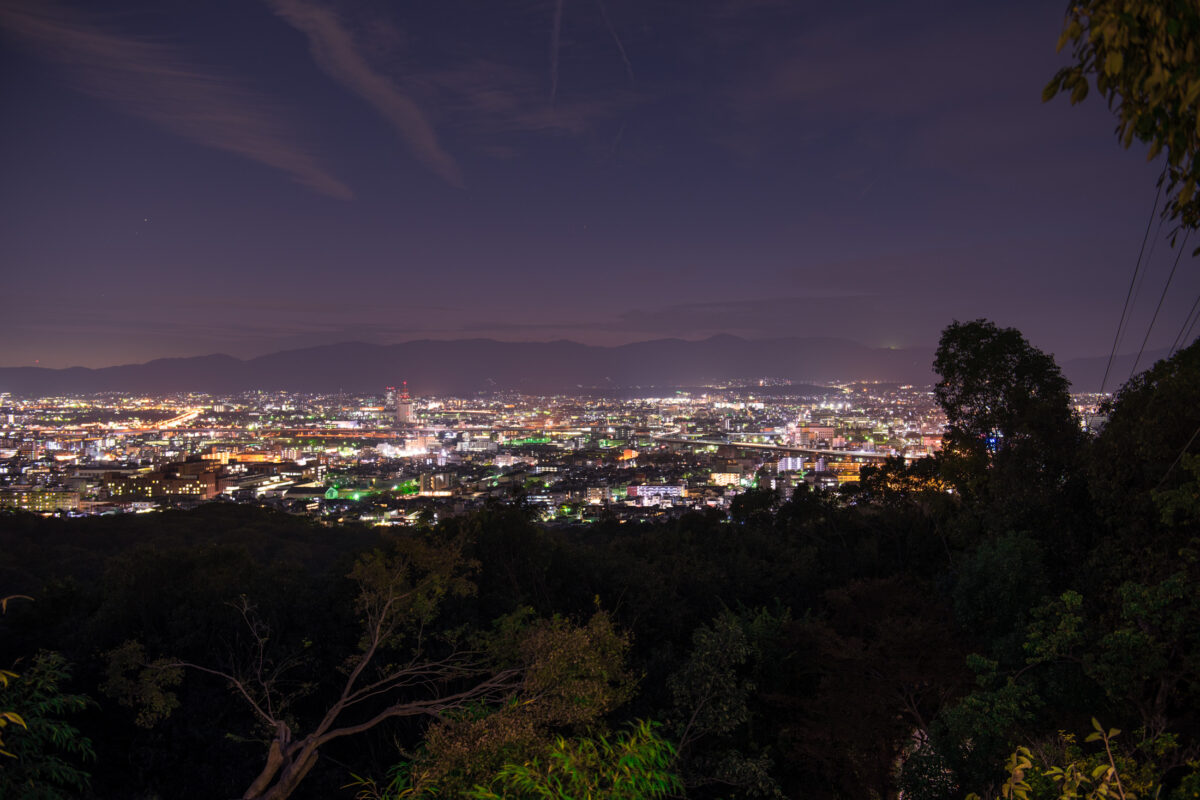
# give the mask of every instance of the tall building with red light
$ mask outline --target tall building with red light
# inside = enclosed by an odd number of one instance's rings
[[[396,396],[396,422],[397,426],[407,426],[413,423],[412,401],[407,389],[407,382],[404,380],[400,394]]]

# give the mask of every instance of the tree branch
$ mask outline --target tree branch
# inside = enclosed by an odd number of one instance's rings
[[[521,674],[521,670],[511,669],[500,673],[474,687],[448,696],[426,700],[401,703],[390,706],[364,722],[331,730],[319,735],[315,733],[311,738],[317,748],[334,739],[359,733],[370,729],[387,719],[402,716],[435,715],[473,700],[500,697],[508,694],[517,687],[517,681],[512,680]]]
[[[271,726],[275,726],[281,723],[265,710],[261,706],[246,689],[243,681],[227,673],[190,662],[178,661],[161,665],[165,667],[181,667],[195,670],[222,678],[238,691],[246,700],[260,717]]]

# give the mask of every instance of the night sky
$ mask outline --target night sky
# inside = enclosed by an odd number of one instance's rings
[[[218,352],[247,357],[287,348],[352,340],[387,343],[422,338],[572,339],[593,345],[673,336],[839,336],[875,346],[932,345],[950,320],[984,317],[1022,329],[1035,344],[1063,358],[1108,354],[1154,198],[1158,166],[1118,145],[1104,100],[1041,102],[1041,89],[1067,56],[1054,53],[1064,8],[1060,2],[773,2],[769,0],[441,0],[401,3],[382,0],[150,0],[143,2],[0,1],[0,365],[98,366]],[[1163,306],[1149,348],[1169,346],[1200,289],[1200,269],[1185,257]],[[1173,260],[1162,227],[1122,351],[1137,351]]]

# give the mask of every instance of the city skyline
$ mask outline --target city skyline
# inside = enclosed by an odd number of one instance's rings
[[[220,352],[240,358],[350,340],[391,343],[423,339],[571,340],[598,347],[663,338],[837,336],[875,347],[931,347],[951,319],[991,318],[1062,358],[1107,356],[1155,195],[1158,166],[1118,145],[1104,100],[1041,102],[1041,89],[1068,56],[1054,53],[1063,9],[1030,1],[996,7],[927,2],[896,9],[875,2],[832,8],[771,2],[637,3],[533,2],[499,8],[453,3],[400,11],[379,3],[270,0],[260,3],[47,3],[0,1],[0,102],[12,124],[1,128],[0,262],[4,265],[1,366],[98,367]],[[1152,222],[1150,270],[1141,282],[1122,352],[1137,352],[1175,254]],[[1180,268],[1146,348],[1168,348],[1200,287],[1200,272]]]

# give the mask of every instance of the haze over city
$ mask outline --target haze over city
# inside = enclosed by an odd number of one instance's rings
[[[1056,3],[793,3],[737,0],[391,4],[378,2],[53,2],[6,0],[0,4],[0,171],[0,262],[3,266],[0,366],[96,367],[212,353],[246,357],[317,344],[472,338],[613,345],[659,338],[836,336],[874,347],[931,347],[951,319],[995,318],[1061,359],[1107,356],[1154,197],[1159,166],[1117,144],[1104,100],[1041,102],[1042,87],[1068,57],[1054,53],[1063,10]],[[1158,227],[1124,352],[1136,351],[1174,255]],[[1167,349],[1200,286],[1200,272],[1187,268],[1177,276],[1146,347]]]

